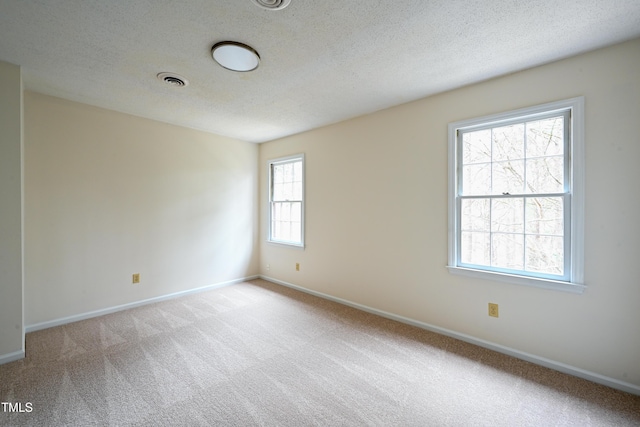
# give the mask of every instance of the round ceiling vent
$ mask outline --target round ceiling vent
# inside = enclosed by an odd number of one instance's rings
[[[279,10],[283,9],[288,6],[291,0],[252,0],[255,4],[262,8],[269,10]]]
[[[158,79],[163,81],[169,85],[176,87],[184,87],[189,84],[188,80],[183,77],[179,75],[174,73],[163,72],[156,75]]]

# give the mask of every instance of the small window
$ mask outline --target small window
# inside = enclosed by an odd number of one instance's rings
[[[583,161],[582,122],[583,98],[569,100],[492,116],[449,124],[450,164],[449,202],[450,216],[449,266],[451,272],[551,288],[582,292],[583,226]]]
[[[304,247],[304,154],[269,161],[269,233],[268,240],[271,242]]]

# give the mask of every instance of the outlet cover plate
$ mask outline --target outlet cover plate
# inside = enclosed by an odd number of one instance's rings
[[[499,316],[499,311],[498,304],[493,303],[489,303],[488,306],[488,314],[489,316],[498,318]]]

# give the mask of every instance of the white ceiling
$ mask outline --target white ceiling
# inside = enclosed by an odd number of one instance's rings
[[[508,73],[521,70],[640,36],[640,0],[399,0],[387,1],[361,0],[292,0],[288,7],[279,11],[265,11],[247,0],[0,0],[0,60],[21,65],[26,89],[76,101],[253,142],[262,142],[325,125]],[[258,51],[263,61],[256,71],[237,74],[222,68],[211,59],[210,48],[221,39],[247,43]],[[172,87],[155,78],[159,71],[183,74],[191,83],[185,88]]]

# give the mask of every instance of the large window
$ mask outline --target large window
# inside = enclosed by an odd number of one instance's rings
[[[269,233],[268,240],[272,242],[304,247],[304,154],[269,161]]]
[[[583,161],[582,122],[583,98],[577,98],[493,116],[453,123],[449,127],[450,161],[450,231],[449,266],[452,272],[539,286],[581,292],[584,288],[582,282],[583,234]]]

